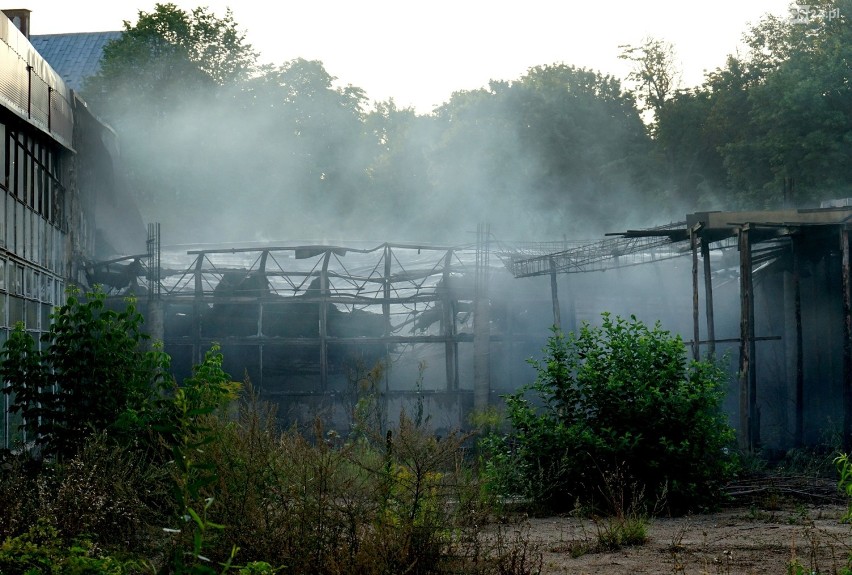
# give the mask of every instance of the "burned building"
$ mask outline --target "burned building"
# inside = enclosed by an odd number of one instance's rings
[[[726,308],[735,312],[727,320],[729,332],[736,323],[736,378],[727,396],[738,429],[740,448],[752,451],[763,448],[773,451],[803,446],[829,445],[846,449],[852,448],[852,301],[850,291],[850,252],[849,223],[852,218],[852,207],[845,201],[824,203],[820,208],[745,212],[707,212],[688,215],[686,231],[693,255],[694,355],[700,355],[699,293],[703,291],[706,353],[715,354],[717,297],[713,293],[713,269],[709,256],[710,246],[729,245],[737,249],[727,263],[736,274],[738,286]],[[704,262],[704,289],[700,289],[697,277],[698,253]]]
[[[161,269],[158,252],[148,250],[143,225],[115,167],[119,151],[114,133],[93,115],[75,91],[82,73],[73,67],[58,73],[63,55],[89,48],[95,61],[104,43],[120,32],[42,37],[34,44],[8,20],[0,17],[0,111],[3,202],[0,211],[0,341],[19,320],[36,335],[47,328],[50,312],[69,283],[104,283],[121,290],[132,286],[139,275],[139,259],[124,267],[117,261],[145,251],[150,259],[147,293],[162,294],[162,302],[144,306],[179,371],[186,375],[212,343],[221,343],[229,371],[238,380],[245,374],[268,396],[306,416],[345,404],[360,375],[351,366],[383,362],[391,369],[377,382],[389,413],[424,398],[447,426],[463,425],[470,410],[482,408],[535,377],[523,361],[539,352],[553,323],[571,331],[582,321],[595,321],[602,311],[635,315],[644,321],[663,320],[664,327],[682,335],[696,356],[727,357],[732,377],[725,405],[746,449],[815,445],[833,434],[852,444],[852,315],[849,291],[849,206],[770,212],[718,212],[691,214],[680,224],[625,232],[599,242],[475,247],[386,244],[369,247],[288,244],[241,250],[248,261],[221,261],[240,249],[192,250],[189,268]],[[514,277],[542,276],[537,280],[507,280],[507,271],[488,264],[488,252],[497,254]],[[11,427],[4,404],[0,421],[0,446],[9,444]],[[28,30],[28,12],[9,12],[24,31]],[[609,270],[606,275],[581,273]]]
[[[723,362],[731,373],[724,404],[732,425],[737,429],[740,449],[776,453],[803,446],[852,447],[852,294],[850,290],[850,252],[849,229],[852,212],[849,200],[825,202],[821,207],[767,211],[703,212],[688,214],[684,223],[612,234],[613,238],[577,248],[516,257],[508,263],[516,277],[550,275],[567,274],[648,264],[641,267],[665,271],[665,280],[657,288],[667,296],[657,312],[648,314],[658,298],[635,283],[613,292],[601,278],[571,278],[565,298],[574,298],[575,309],[588,309],[591,302],[577,300],[578,286],[598,281],[598,295],[609,292],[609,300],[595,304],[610,312],[626,294],[647,293],[644,300],[634,301],[629,311],[651,321],[666,317],[665,325],[682,336],[695,359],[710,357]],[[676,258],[682,264],[671,266],[661,260]]]

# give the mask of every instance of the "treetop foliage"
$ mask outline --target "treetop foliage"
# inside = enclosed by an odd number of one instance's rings
[[[635,65],[625,81],[567,64],[537,64],[517,79],[494,79],[480,89],[458,91],[428,115],[398,108],[393,101],[372,103],[363,88],[341,85],[321,62],[298,58],[276,65],[257,66],[257,56],[229,12],[220,19],[203,7],[188,12],[164,3],[125,26],[125,35],[106,49],[101,72],[85,87],[84,98],[119,131],[127,181],[139,196],[145,218],[162,222],[178,241],[233,240],[260,237],[346,235],[384,239],[404,229],[410,240],[465,241],[470,219],[488,220],[504,236],[584,237],[619,228],[653,226],[699,210],[776,208],[788,205],[811,207],[822,200],[851,195],[852,167],[844,158],[852,129],[848,76],[852,0],[819,0],[801,21],[768,15],[743,35],[748,51],[730,56],[724,66],[708,73],[700,86],[680,88],[675,60],[676,47],[660,38],[647,38],[638,46],[622,46],[622,57]],[[238,206],[231,200],[236,190],[242,195]]]
[[[852,3],[847,0],[822,0],[809,4],[809,10],[792,18],[767,16],[744,35],[748,52],[730,56],[725,66],[708,74],[703,85],[689,90],[690,97],[672,99],[661,111],[657,145],[669,154],[672,195],[695,203],[708,202],[710,194],[714,194],[713,203],[727,209],[748,208],[752,209],[818,205],[819,201],[849,196],[852,166],[843,158],[852,134],[852,112],[850,108],[849,63],[852,47]]]
[[[246,40],[245,33],[239,30],[230,9],[220,18],[211,13],[208,8],[199,7],[187,12],[170,3],[158,4],[152,12],[139,11],[136,24],[125,21],[123,36],[106,44],[99,73],[88,79],[82,92],[106,119],[120,124],[123,113],[135,106],[144,105],[152,110],[180,103],[199,95],[199,89],[213,91],[216,86],[223,86],[246,80],[256,69],[257,54]]]
[[[656,38],[646,38],[642,44],[638,46],[624,45],[620,47],[622,51],[619,58],[634,62],[635,68],[628,74],[627,79],[636,84],[639,90],[638,97],[642,104],[643,109],[653,111],[658,116],[664,104],[678,88],[678,81],[679,71],[676,64],[674,48],[672,44]]]

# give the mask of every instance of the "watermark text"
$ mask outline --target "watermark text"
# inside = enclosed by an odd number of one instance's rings
[[[827,9],[817,6],[805,4],[794,4],[789,9],[791,22],[795,24],[807,24],[818,19],[829,21],[840,18],[841,15],[839,7],[827,8]]]

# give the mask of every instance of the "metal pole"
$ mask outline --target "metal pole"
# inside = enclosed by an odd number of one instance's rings
[[[693,335],[692,352],[693,358],[696,362],[700,356],[699,345],[700,337],[699,314],[698,272],[698,239],[696,233],[696,226],[693,226],[689,232],[692,255],[692,281],[693,311]]]
[[[553,257],[549,257],[551,289],[554,322],[554,326],[561,331],[562,328],[561,323],[561,315],[558,294],[558,288],[556,272],[556,265]]]
[[[708,345],[707,352],[708,356],[712,361],[715,357],[715,326],[713,296],[712,275],[710,256],[709,243],[702,235],[700,239],[701,254],[703,261],[703,267],[705,290],[705,308],[707,327],[707,335]]]

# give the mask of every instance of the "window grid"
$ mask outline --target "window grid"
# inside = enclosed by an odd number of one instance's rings
[[[62,219],[63,215],[64,189],[60,182],[60,157],[56,144],[39,134],[15,129],[0,122],[0,246],[0,348],[4,344],[17,322],[21,321],[41,347],[40,336],[48,330],[54,308],[64,302],[67,267],[64,257],[65,234]],[[12,398],[0,392],[0,448],[9,447],[22,438],[17,430],[18,417],[8,411]]]

